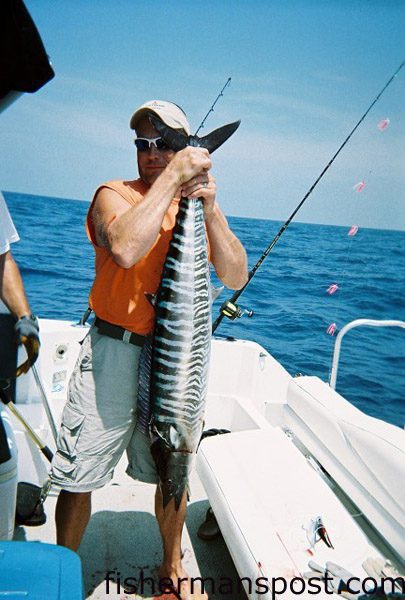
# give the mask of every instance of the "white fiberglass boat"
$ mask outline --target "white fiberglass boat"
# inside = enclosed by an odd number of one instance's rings
[[[239,598],[265,598],[312,594],[303,575],[311,559],[323,567],[328,561],[337,563],[362,581],[368,576],[361,564],[373,558],[381,565],[388,561],[399,573],[404,572],[405,532],[405,431],[364,414],[317,377],[293,377],[262,347],[251,341],[213,339],[205,428],[229,429],[227,434],[210,436],[202,441],[197,456],[197,471],[194,475],[183,543],[186,567],[192,576],[205,578],[207,592],[216,597]],[[93,514],[80,549],[87,597],[96,599],[139,597],[125,594],[125,578],[128,586],[141,576],[153,578],[160,559],[160,545],[158,531],[153,515],[154,486],[135,482],[125,475],[123,458],[110,485],[94,493]],[[36,368],[57,426],[65,400],[68,381],[87,327],[64,321],[40,320],[42,349]],[[53,450],[55,446],[49,419],[44,409],[38,382],[31,371],[16,382],[16,406],[44,442]],[[40,485],[46,481],[49,466],[21,425],[12,421],[18,448],[18,479]],[[53,490],[45,503],[48,521],[40,527],[17,527],[13,538],[55,543],[53,511],[57,490]],[[196,532],[210,503],[225,541],[203,542],[196,537]],[[317,595],[329,595],[322,588]]]
[[[205,429],[229,429],[227,434],[210,436],[201,441],[183,541],[185,567],[192,577],[203,576],[208,594],[217,598],[270,598],[303,595],[330,596],[331,591],[310,589],[304,575],[311,559],[322,567],[328,562],[337,563],[354,575],[358,589],[373,565],[377,585],[379,574],[404,572],[405,527],[405,431],[361,413],[318,377],[292,377],[265,349],[250,341],[213,339]],[[153,513],[154,486],[135,482],[125,475],[123,459],[109,485],[93,494],[93,514],[79,551],[82,560],[86,597],[95,599],[149,597],[156,591],[154,579],[160,559],[160,539]],[[63,552],[51,552],[55,538],[53,514],[57,491],[52,489],[45,503],[48,521],[39,527],[14,527],[16,479],[42,486],[47,479],[49,464],[20,424],[0,405],[5,431],[0,432],[0,538],[44,542],[33,551],[31,569],[40,584],[36,595],[17,586],[24,581],[24,547],[0,542],[0,597],[77,600],[73,580],[64,593],[60,581],[79,576],[73,561],[64,562]],[[54,451],[54,436],[66,398],[68,382],[87,328],[66,321],[40,320],[42,350],[35,370],[17,380],[15,396],[16,406],[41,440]],[[23,71],[29,73],[29,81],[15,81],[13,61],[7,73],[10,80],[0,96],[0,110],[9,104],[23,91],[33,92],[54,76],[41,41],[28,14],[24,30],[34,29],[31,43],[42,58],[37,78],[32,81],[33,65]],[[204,543],[195,535],[210,503],[224,538]],[[7,13],[8,3],[4,3],[4,13],[11,25],[6,29],[10,44],[21,39],[10,27],[18,22]],[[1,585],[5,563],[15,567],[15,580],[6,574],[8,588]],[[23,44],[12,51],[19,60],[33,57]],[[12,347],[0,325],[0,338],[4,347]],[[42,564],[48,555],[52,568]],[[146,586],[140,596],[140,578]]]

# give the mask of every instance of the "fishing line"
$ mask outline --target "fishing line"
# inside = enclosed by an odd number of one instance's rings
[[[334,337],[340,328],[340,320],[343,294],[346,293],[346,277],[349,258],[352,248],[354,236],[350,236],[350,240],[349,240],[343,267],[343,271],[339,281],[339,288],[337,292],[337,304],[334,311],[334,318],[325,331],[331,336],[329,354],[329,373],[328,380],[330,380],[332,362],[334,350]],[[329,331],[331,327],[334,331]]]
[[[338,278],[339,282],[338,296],[337,300],[338,300],[335,312],[336,312],[336,321],[338,321],[338,313],[340,309],[341,305],[342,296],[345,291],[345,286],[347,271],[349,260],[350,254],[351,256],[352,247],[354,236],[350,236],[350,239],[348,243],[347,249],[341,276]]]
[[[225,315],[232,319],[235,318],[235,309],[239,308],[234,304],[249,284],[258,269],[264,260],[271,251],[289,225],[302,206],[333,163],[337,157],[349,141],[355,132],[384,92],[396,77],[404,65],[405,61],[403,61],[381,90],[346,138],[302,199],[298,205],[271,242],[255,265],[248,274],[248,279],[245,285],[239,290],[235,291],[231,298],[221,306],[219,315],[213,324],[212,333],[214,333],[222,321]]]
[[[341,329],[342,323],[341,319],[343,308],[343,295],[347,296],[348,289],[346,284],[348,275],[350,271],[349,266],[354,240],[358,236],[359,228],[357,225],[352,225],[346,235],[351,238],[348,240],[346,252],[341,273],[334,279],[338,284],[338,289],[336,295],[337,302],[333,314],[332,322],[328,319],[328,324],[326,331],[331,337],[331,342],[329,364],[329,371],[328,380],[330,380],[333,367],[334,344],[333,339],[334,335]],[[361,258],[357,254],[357,260],[356,279],[351,281],[352,293],[359,284],[359,281],[367,282],[370,280],[366,269],[372,264],[374,269],[377,263],[378,254],[371,256],[368,253],[367,258]],[[373,169],[369,169],[366,180],[361,181],[362,186],[359,190],[359,184],[352,186],[353,193],[365,193],[367,198],[367,188],[372,189],[374,176]],[[385,118],[378,122],[377,128],[382,133],[388,126],[391,119]],[[376,277],[374,271],[371,275],[371,279]],[[331,295],[330,289],[328,288],[327,293]],[[365,186],[366,191],[362,192]]]

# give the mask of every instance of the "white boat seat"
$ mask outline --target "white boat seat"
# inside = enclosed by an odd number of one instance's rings
[[[321,563],[330,560],[342,564],[353,572],[358,572],[370,549],[363,534],[325,482],[293,444],[279,428],[260,430],[236,432],[206,439],[201,444],[197,457],[197,466],[200,477],[230,552],[240,576],[255,578],[262,576],[269,577],[275,572],[287,578],[297,576],[308,569],[308,561],[311,557],[307,551],[309,544],[304,527],[314,518],[321,515],[335,549],[330,549],[323,543],[317,545],[316,560]]]
[[[400,428],[365,415],[317,377],[300,377],[291,382],[288,391],[288,405],[301,420],[301,430],[297,429],[297,422],[292,422],[291,426],[309,450],[318,452],[316,456],[338,483],[343,481],[342,477],[348,477],[364,488],[364,495],[379,503],[382,514],[389,515],[388,519],[395,519],[391,526],[393,531],[397,530],[398,542],[402,537],[401,552],[405,550],[403,531],[405,520],[404,510],[405,502],[405,433]],[[319,449],[323,443],[324,449],[323,454],[319,456]],[[398,544],[394,541],[394,547],[399,552]],[[359,505],[366,515],[366,509]]]

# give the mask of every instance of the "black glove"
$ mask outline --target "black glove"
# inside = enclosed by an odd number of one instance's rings
[[[18,377],[23,373],[27,373],[30,368],[35,362],[37,360],[40,346],[38,319],[32,315],[22,317],[15,323],[15,330],[18,345],[23,344],[27,353],[27,360],[17,368],[16,376]]]

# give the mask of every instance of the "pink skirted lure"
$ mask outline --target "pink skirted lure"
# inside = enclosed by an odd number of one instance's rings
[[[335,284],[331,284],[326,290],[329,295],[333,295],[339,288],[338,284],[334,283]]]
[[[361,181],[354,185],[352,189],[360,193],[361,192],[362,192],[366,184],[364,180]]]
[[[328,327],[326,331],[327,334],[333,336],[335,333],[337,329],[336,323],[331,323]]]
[[[357,225],[352,225],[352,226],[348,232],[348,236],[355,236],[357,234],[358,230],[359,229]]]
[[[390,120],[389,118],[385,118],[385,119],[380,120],[377,126],[380,131],[384,131],[388,126],[390,122]]]

